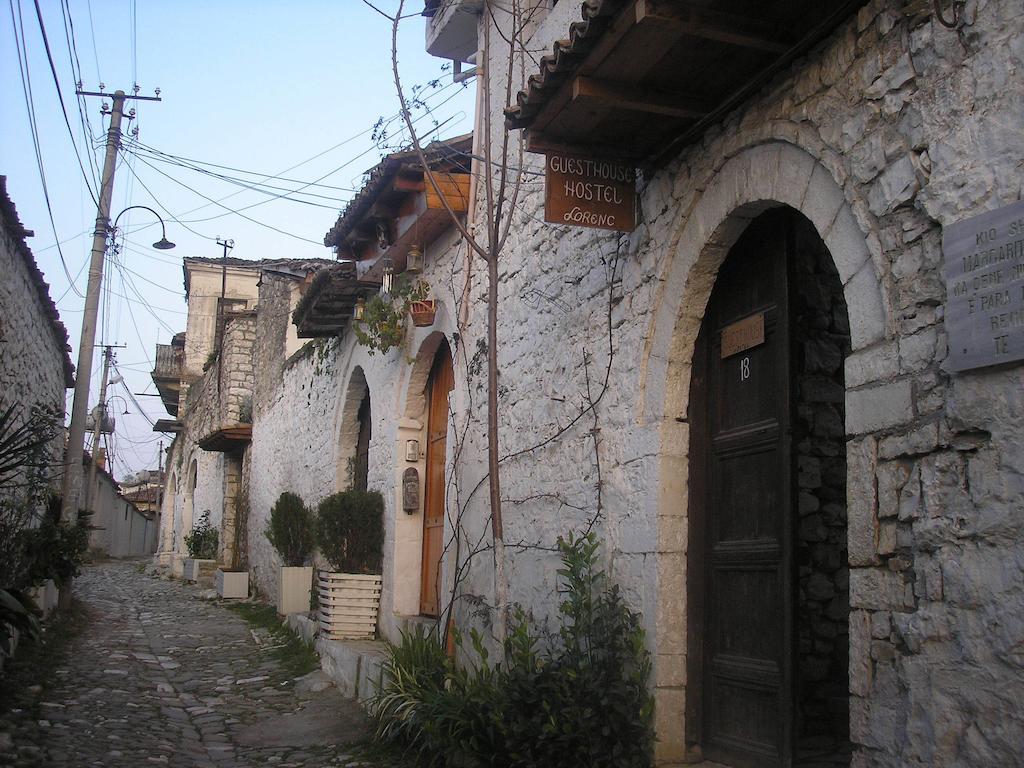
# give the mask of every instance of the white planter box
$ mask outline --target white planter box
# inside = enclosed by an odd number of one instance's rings
[[[215,574],[215,587],[219,596],[226,599],[248,599],[248,581],[249,575],[248,571],[226,571],[218,568]]]
[[[287,615],[295,613],[305,613],[309,612],[313,567],[287,567],[283,566],[279,568],[277,610],[278,615]]]
[[[322,634],[332,639],[371,639],[375,636],[382,584],[382,576],[370,575],[320,572],[318,581],[319,595],[319,621]]]
[[[184,560],[183,580],[191,582],[195,582],[204,576],[212,576],[216,568],[216,561],[211,559],[193,559],[189,558]]]

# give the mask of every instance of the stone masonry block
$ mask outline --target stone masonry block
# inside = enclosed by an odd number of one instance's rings
[[[869,610],[909,611],[914,608],[914,599],[911,585],[905,582],[902,574],[875,567],[850,569],[850,601],[851,607]]]
[[[848,434],[861,434],[894,427],[911,421],[914,416],[911,381],[903,380],[879,386],[847,391],[846,400],[846,425]]]
[[[849,441],[847,447],[847,506],[848,526],[847,531],[849,564],[855,566],[871,565],[877,563],[878,522],[877,518],[876,453],[876,444],[873,438],[868,437]]]
[[[849,615],[850,656],[849,661],[849,688],[851,693],[857,696],[868,696],[872,686],[872,663],[870,653],[872,634],[872,615],[869,611],[857,610],[852,610]]]
[[[896,341],[886,341],[881,343],[855,351],[848,355],[845,361],[845,382],[847,387],[854,388],[866,384],[886,381],[896,377],[899,371],[899,359]]]

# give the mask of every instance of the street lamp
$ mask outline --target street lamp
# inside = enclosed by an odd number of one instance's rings
[[[134,205],[126,208],[118,214],[109,230],[110,235],[115,235],[117,228],[117,223],[121,216],[128,211],[135,209],[144,209],[154,214],[159,221],[162,228],[162,236],[160,240],[152,244],[153,249],[166,250],[174,249],[175,244],[167,239],[165,223],[156,211],[146,206],[140,205]]]
[[[107,215],[112,188],[112,158],[117,145],[108,143],[108,157],[105,165],[101,199],[95,227],[84,309],[75,382],[75,388],[62,483],[62,519],[73,522],[77,519],[82,482],[82,464],[94,344],[104,261],[108,238],[116,232],[119,219],[127,211],[141,208],[149,211],[161,222],[162,238],[152,246],[160,251],[176,247],[166,237],[166,226],[159,214],[151,208],[142,205],[130,206],[122,210],[110,225]],[[100,402],[105,403],[106,369],[101,385]],[[111,133],[118,127],[112,123]]]

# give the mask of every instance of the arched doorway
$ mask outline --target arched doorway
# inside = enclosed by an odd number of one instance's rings
[[[777,208],[754,219],[731,248],[717,276],[695,345],[686,421],[690,426],[687,585],[687,661],[686,738],[692,752],[730,766],[841,765],[848,757],[848,593],[843,359],[850,351],[850,331],[843,289],[831,257],[812,224],[791,208]]]
[[[427,404],[427,443],[425,453],[426,464],[425,469],[423,533],[420,602],[420,614],[437,617],[440,612],[439,598],[441,561],[443,549],[445,506],[447,439],[449,408],[449,394],[454,387],[453,365],[449,347],[446,341],[442,341],[435,354],[428,381]]]
[[[195,490],[197,485],[198,469],[197,459],[193,459],[189,466],[187,477],[186,492],[182,507],[182,524],[179,533],[183,543],[183,537],[191,531],[195,522],[194,506]]]
[[[372,415],[370,390],[363,369],[356,365],[348,378],[341,406],[337,461],[336,486],[338,490],[354,489],[359,490],[367,490],[369,485],[370,445],[372,437]]]

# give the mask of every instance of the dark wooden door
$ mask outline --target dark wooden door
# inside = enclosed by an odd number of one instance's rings
[[[449,395],[454,385],[452,362],[447,344],[442,344],[436,355],[429,379],[426,467],[420,613],[424,615],[439,616],[439,579],[443,540],[445,509],[445,484],[446,440],[448,427]]]
[[[698,634],[699,737],[705,758],[733,766],[783,766],[791,764],[793,721],[793,598],[790,421],[790,352],[787,291],[789,220],[785,214],[772,212],[755,221],[732,249],[717,278],[702,329],[693,384],[692,434],[695,441],[691,469],[695,476],[690,515],[695,516],[700,574],[690,574],[697,578]]]

